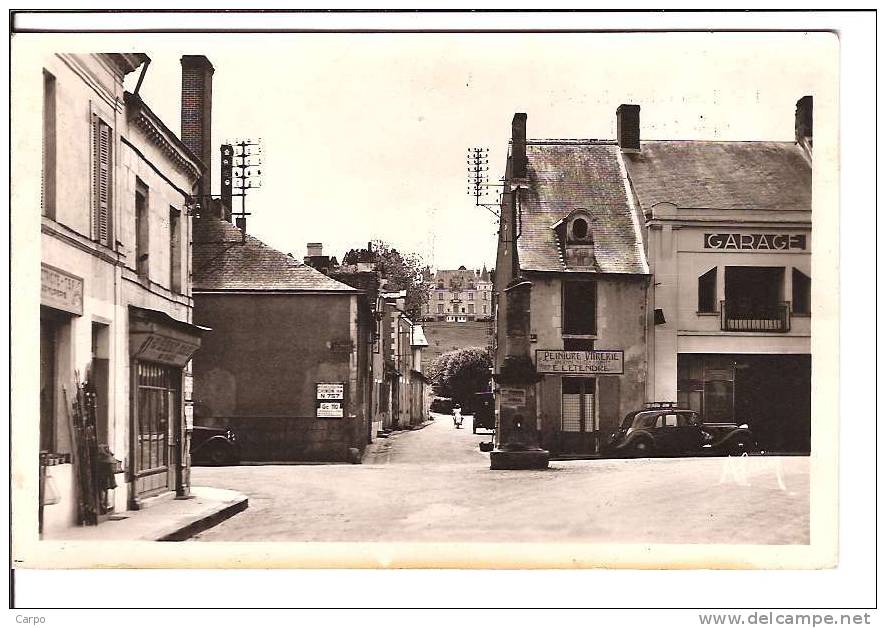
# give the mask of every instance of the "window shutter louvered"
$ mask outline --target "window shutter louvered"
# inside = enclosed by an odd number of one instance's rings
[[[94,120],[93,141],[93,183],[94,187],[92,224],[93,228],[93,238],[102,244],[110,247],[110,229],[111,141],[111,128],[96,116]]]

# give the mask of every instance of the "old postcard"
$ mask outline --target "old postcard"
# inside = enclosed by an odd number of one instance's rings
[[[838,38],[827,32],[373,31],[50,33],[23,27],[12,38],[12,477],[14,565],[25,568],[124,567],[761,568],[828,568],[837,564]]]

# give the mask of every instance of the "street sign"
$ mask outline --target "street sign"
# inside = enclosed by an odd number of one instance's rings
[[[344,418],[345,394],[345,383],[316,383],[316,416],[319,418]]]
[[[599,375],[619,375],[624,373],[623,350],[566,351],[562,350],[536,350],[536,370],[540,373],[567,375],[592,374]]]

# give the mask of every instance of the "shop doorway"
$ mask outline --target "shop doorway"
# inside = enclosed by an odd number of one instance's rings
[[[597,420],[595,404],[596,392],[596,378],[562,377],[561,411],[561,423],[559,437],[559,452],[564,453],[592,453],[597,451]]]
[[[134,496],[136,500],[175,489],[177,468],[173,449],[178,443],[176,436],[181,428],[180,390],[181,372],[179,368],[141,361],[134,361],[134,395],[132,413],[132,454],[134,474]]]

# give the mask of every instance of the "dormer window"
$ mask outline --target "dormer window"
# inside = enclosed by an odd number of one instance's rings
[[[591,215],[586,209],[576,208],[554,227],[561,244],[567,267],[593,271],[596,267],[592,221]]]
[[[589,233],[589,226],[587,221],[583,218],[576,218],[572,223],[572,239],[577,240],[587,240]]]

